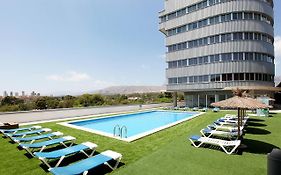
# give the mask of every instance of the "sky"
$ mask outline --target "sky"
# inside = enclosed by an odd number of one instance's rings
[[[35,91],[45,95],[55,94],[71,94],[88,92],[110,86],[125,85],[164,85],[166,64],[164,55],[166,50],[164,36],[158,29],[158,12],[162,10],[164,5],[164,0],[124,0],[120,1],[110,0],[27,0],[0,0],[0,80],[0,96],[4,90],[18,92],[24,91],[28,93]],[[275,34],[276,74],[281,76],[281,11],[275,10]],[[275,9],[281,6],[281,2],[275,0]]]

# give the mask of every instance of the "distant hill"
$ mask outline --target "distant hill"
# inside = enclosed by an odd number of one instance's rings
[[[275,76],[275,86],[279,85],[281,81],[281,76]]]
[[[103,94],[106,95],[123,94],[141,93],[161,92],[165,92],[166,91],[166,87],[164,86],[112,86],[107,88],[95,91],[93,93]]]

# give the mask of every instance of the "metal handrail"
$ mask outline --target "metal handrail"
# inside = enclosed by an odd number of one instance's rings
[[[118,124],[116,125],[115,126],[113,130],[113,135],[114,137],[119,136],[121,136],[121,129],[119,125]],[[118,135],[116,135],[116,129],[118,129],[117,132],[118,130]]]
[[[122,126],[120,133],[120,137],[123,138],[124,138],[123,135],[123,129],[125,131],[125,135],[124,135],[126,139],[127,137],[127,128],[124,124],[124,126]]]

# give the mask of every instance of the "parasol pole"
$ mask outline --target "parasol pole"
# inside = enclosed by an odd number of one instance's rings
[[[242,109],[238,108],[238,139],[240,139],[240,120],[241,110]]]

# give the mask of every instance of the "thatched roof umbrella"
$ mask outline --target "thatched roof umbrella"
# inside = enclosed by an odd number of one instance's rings
[[[248,97],[246,97],[246,92],[243,92],[239,89],[238,89],[233,92],[235,96],[231,98],[222,101],[216,102],[211,104],[211,106],[217,107],[226,108],[238,109],[238,137],[240,137],[240,128],[242,124],[242,117],[244,120],[244,117],[246,113],[246,109],[262,109],[269,108],[269,106],[258,101],[258,100]]]

